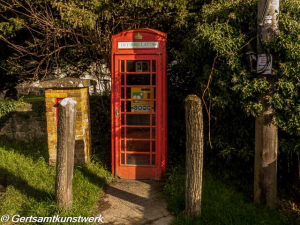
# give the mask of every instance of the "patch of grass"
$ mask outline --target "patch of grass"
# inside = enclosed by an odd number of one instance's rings
[[[210,173],[206,171],[204,172],[203,177],[202,210],[200,218],[194,219],[186,217],[184,213],[185,201],[185,178],[183,169],[174,169],[168,178],[165,188],[165,192],[168,204],[169,210],[174,213],[176,217],[172,224],[179,225],[191,225],[195,224],[208,225],[217,225],[221,224],[232,225],[256,225],[260,224],[267,225],[273,225],[296,224],[294,218],[285,216],[275,210],[270,210],[265,207],[256,205],[246,200],[244,195],[236,191],[234,187],[227,185],[219,179],[217,179]]]
[[[17,214],[24,216],[52,216],[56,215],[65,216],[92,216],[96,207],[97,201],[103,192],[105,186],[112,178],[110,173],[99,163],[92,160],[92,162],[82,166],[76,166],[74,170],[73,191],[73,209],[68,211],[62,211],[57,208],[55,202],[55,178],[56,170],[55,165],[48,165],[47,160],[47,149],[45,145],[37,141],[28,144],[19,142],[14,142],[0,138],[0,182],[5,188],[5,193],[1,196],[2,200],[0,206],[0,215],[9,214],[10,216]]]

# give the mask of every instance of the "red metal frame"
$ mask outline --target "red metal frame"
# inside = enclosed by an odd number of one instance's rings
[[[112,72],[111,116],[112,120],[112,172],[114,176],[118,176],[122,178],[135,179],[161,179],[165,171],[166,166],[167,146],[167,135],[166,131],[167,125],[167,88],[166,67],[167,63],[166,46],[166,34],[150,29],[138,29],[123,32],[117,35],[113,36],[112,51],[112,64],[111,68]],[[126,87],[146,87],[150,88],[150,98],[142,101],[150,101],[150,112],[146,113],[126,112],[126,105],[123,112],[121,112],[121,101],[126,103],[134,99],[121,99],[121,88],[124,88],[124,96],[126,96]],[[137,154],[150,154],[150,165],[126,165],[126,159],[127,149],[126,140],[146,141],[150,141],[150,152],[140,153]],[[152,60],[156,60],[156,72],[126,72],[126,60],[150,60],[150,71],[152,71]],[[124,60],[124,81],[128,75],[133,74],[150,74],[150,85],[133,85],[121,84],[121,60]],[[134,139],[126,137],[126,127],[149,127],[150,131],[150,139]],[[142,114],[150,116],[150,126],[136,126],[126,125],[126,115],[130,114]],[[159,43],[159,48],[118,49],[118,42],[152,42],[155,41]],[[125,165],[121,164],[121,141],[124,140],[124,149]],[[152,127],[152,115],[156,116],[156,124]],[[152,85],[152,76],[156,75],[156,85]],[[152,112],[152,102],[156,102],[156,107],[155,112]],[[153,155],[156,157],[156,165],[151,165]],[[152,146],[154,140],[156,152],[152,153]],[[122,126],[124,129],[124,139],[121,138],[121,132]],[[155,128],[156,138],[152,136],[152,128]],[[156,90],[156,98],[153,100],[153,88]],[[141,35],[142,39],[135,40],[137,34]],[[121,124],[121,118],[124,114],[124,125]],[[119,110],[119,116],[116,116],[116,110]]]

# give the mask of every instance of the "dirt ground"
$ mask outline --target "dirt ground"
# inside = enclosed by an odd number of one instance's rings
[[[161,182],[145,180],[127,180],[119,179],[110,184],[106,191],[106,193],[99,202],[97,217],[101,214],[104,218],[102,224],[117,225],[144,225],[148,224],[159,225],[167,225],[171,223],[173,217],[167,209],[167,205],[164,199],[163,192],[163,188],[164,184]]]

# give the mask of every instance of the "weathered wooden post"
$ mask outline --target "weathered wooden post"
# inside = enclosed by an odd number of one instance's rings
[[[262,93],[258,96],[258,101],[261,102],[263,108],[261,113],[255,120],[255,156],[254,179],[254,202],[258,204],[263,204],[271,208],[276,208],[277,194],[277,172],[278,138],[278,127],[273,123],[272,119],[274,116],[274,111],[269,101],[274,94],[276,77],[274,72],[271,68],[270,72],[264,72],[258,75],[259,78],[264,79],[271,85],[269,91]],[[279,32],[278,13],[279,15],[279,0],[274,0],[270,1],[266,0],[258,0],[258,27],[257,31],[258,33],[257,50],[258,54],[264,54],[263,45],[266,42],[272,42],[276,41],[276,37]],[[272,63],[272,57],[270,60]]]
[[[56,202],[58,207],[66,210],[71,208],[73,203],[72,188],[73,173],[74,161],[75,137],[76,119],[76,108],[77,102],[70,98],[66,98],[58,102],[58,123],[57,136],[58,140],[57,149],[57,154],[56,177],[56,184],[55,188]]]
[[[185,188],[186,186],[185,195],[185,207],[187,214],[191,217],[195,217],[200,216],[201,212],[201,206],[202,184],[203,158],[203,150],[204,146],[203,135],[203,125],[202,104],[200,99],[195,95],[189,95],[185,100],[185,111],[186,133],[186,179]]]

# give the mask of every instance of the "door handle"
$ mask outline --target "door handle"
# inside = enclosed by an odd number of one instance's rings
[[[116,116],[119,116],[119,109],[116,109]]]

